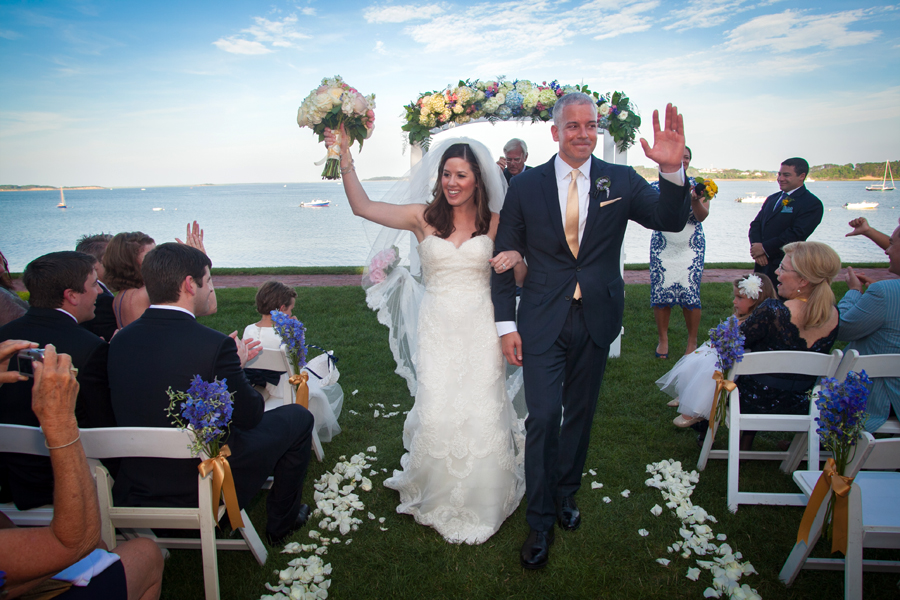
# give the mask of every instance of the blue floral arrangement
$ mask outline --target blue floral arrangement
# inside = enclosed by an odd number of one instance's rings
[[[294,368],[294,373],[297,374],[306,365],[307,347],[305,340],[305,328],[302,322],[277,310],[272,310],[271,315],[275,332],[282,340],[286,348],[286,353]]]
[[[743,359],[745,338],[740,329],[740,324],[737,318],[733,315],[709,331],[710,341],[717,353],[718,357],[716,368],[726,373],[738,362]]]
[[[864,370],[859,373],[850,371],[844,381],[840,383],[834,378],[824,378],[816,402],[820,415],[816,419],[818,426],[817,431],[824,447],[832,452],[839,473],[843,473],[845,468],[852,458],[859,436],[863,430],[867,415],[866,410],[869,391],[867,385],[870,381]]]
[[[171,401],[165,412],[178,427],[192,432],[193,441],[190,447],[192,452],[196,456],[203,452],[211,458],[219,454],[221,440],[228,435],[232,418],[233,404],[233,397],[228,391],[226,380],[206,382],[199,375],[195,375],[187,391],[174,391],[171,387],[166,391]]]

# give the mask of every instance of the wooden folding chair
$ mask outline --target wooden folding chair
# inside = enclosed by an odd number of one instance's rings
[[[862,599],[862,570],[885,572],[900,572],[900,561],[862,560],[862,548],[900,548],[900,511],[896,510],[897,499],[900,495],[900,474],[894,470],[900,468],[900,438],[874,439],[870,433],[864,432],[860,437],[856,454],[846,470],[845,476],[855,478],[848,499],[848,538],[846,558],[810,558],[811,551],[820,537],[828,502],[822,503],[811,528],[808,543],[797,541],[778,576],[788,586],[792,585],[802,569],[845,570],[845,599]],[[794,479],[807,497],[811,494],[822,471],[795,471]]]
[[[216,515],[212,515],[212,473],[204,477],[198,473],[198,508],[116,507],[112,498],[113,479],[101,464],[94,467],[101,515],[101,537],[111,550],[116,546],[115,528],[141,530],[153,528],[170,529],[195,529],[200,531],[200,539],[176,538],[161,538],[140,531],[138,535],[151,538],[162,548],[201,549],[206,600],[219,599],[218,563],[215,550],[250,550],[261,566],[267,561],[267,551],[245,511],[241,510],[244,527],[239,529],[243,540],[215,540],[215,525],[224,514],[226,508],[222,504]],[[81,429],[81,438],[87,457],[96,459],[132,457],[186,459],[193,458],[189,449],[191,438],[187,431],[165,428],[113,428]]]
[[[49,457],[49,450],[45,447],[43,434],[39,428],[7,424],[0,424],[0,452],[9,453],[16,453]],[[21,527],[49,526],[53,516],[53,505],[47,505],[27,510],[18,510],[13,502],[0,504],[0,511],[10,518],[13,523]]]
[[[859,372],[865,370],[867,375],[871,379],[886,377],[900,377],[900,354],[859,355],[858,351],[854,349],[846,353],[835,375],[838,381],[843,381],[850,371]],[[894,435],[900,435],[900,421],[895,417],[889,417],[886,422],[874,433],[882,433]]]
[[[781,471],[788,472],[795,470],[801,460],[806,457],[810,466],[817,468],[819,464],[819,444],[815,419],[819,415],[814,402],[810,402],[809,413],[801,415],[742,414],[740,410],[739,389],[729,392],[727,407],[728,412],[729,442],[728,450],[711,450],[717,426],[711,422],[698,462],[698,469],[703,471],[709,458],[728,458],[728,508],[735,513],[740,504],[805,505],[807,499],[801,494],[739,492],[739,460],[781,460]],[[840,350],[835,350],[829,355],[798,351],[777,351],[748,353],[735,365],[732,375],[734,379],[746,375],[788,373],[821,377],[832,377],[836,371],[843,355]],[[742,431],[779,431],[796,433],[788,451],[740,451],[740,439]],[[721,405],[718,410],[726,410]]]

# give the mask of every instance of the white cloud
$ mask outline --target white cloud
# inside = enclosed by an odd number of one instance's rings
[[[667,30],[685,30],[695,28],[705,28],[714,27],[722,24],[737,11],[746,9],[741,6],[745,4],[745,0],[691,0],[685,7],[672,11],[669,16],[675,21],[663,28]]]
[[[7,138],[47,131],[64,129],[72,125],[76,120],[58,113],[30,111],[24,112],[11,111],[0,113],[0,138]]]
[[[14,40],[22,37],[21,34],[11,30],[0,30],[0,38],[2,38],[10,40]]]
[[[240,34],[227,37],[216,40],[213,44],[224,51],[236,54],[253,55],[266,54],[272,52],[274,48],[285,48],[296,47],[294,42],[311,37],[297,30],[297,17],[292,15],[280,20],[270,20],[263,17],[254,17],[254,24],[247,28],[242,30]]]
[[[382,6],[375,5],[366,9],[364,16],[367,22],[372,23],[401,23],[413,20],[423,20],[432,18],[443,13],[444,9],[440,6],[432,4],[422,5],[408,4],[410,5]]]
[[[741,51],[761,49],[768,49],[774,52],[787,52],[819,46],[824,46],[831,49],[865,44],[880,35],[881,31],[849,31],[848,26],[864,17],[867,12],[862,10],[845,11],[823,15],[805,15],[800,11],[788,9],[781,13],[757,17],[729,31],[726,49]]]
[[[311,7],[306,7],[301,9],[300,10],[301,14],[305,15],[306,16],[316,16],[317,13],[315,8]]]
[[[598,27],[600,33],[593,38],[598,40],[606,39],[630,33],[635,33],[647,30],[651,27],[651,22],[642,14],[653,10],[659,3],[655,1],[637,3],[630,6],[623,6],[621,12],[607,16],[600,23]]]
[[[384,55],[388,54],[387,53],[383,41],[378,40],[380,41],[377,41],[374,48],[373,49],[376,53]]]

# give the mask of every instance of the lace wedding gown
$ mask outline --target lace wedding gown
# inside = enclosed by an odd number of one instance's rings
[[[495,327],[490,292],[490,263],[494,245],[488,236],[473,237],[457,248],[452,242],[430,235],[418,247],[425,287],[419,312],[418,343],[415,364],[418,382],[415,403],[404,424],[403,443],[407,452],[401,459],[401,468],[384,485],[401,493],[397,512],[413,515],[418,523],[433,527],[450,543],[479,544],[487,540],[519,505],[524,493],[524,431],[508,398],[505,386],[505,365]]]

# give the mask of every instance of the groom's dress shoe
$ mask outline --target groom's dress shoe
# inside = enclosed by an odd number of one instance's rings
[[[309,505],[305,504],[301,504],[298,515],[293,525],[285,532],[278,534],[274,534],[270,532],[266,532],[266,540],[271,547],[282,546],[287,539],[296,531],[303,527],[308,520],[311,512]]]
[[[552,528],[548,531],[541,531],[531,530],[520,552],[520,558],[522,566],[527,569],[539,569],[545,567],[549,559],[549,548],[552,544],[554,540],[554,532]]]
[[[581,525],[581,517],[580,512],[575,501],[574,496],[568,496],[558,500],[557,511],[558,521],[561,528],[568,531],[574,531]]]

